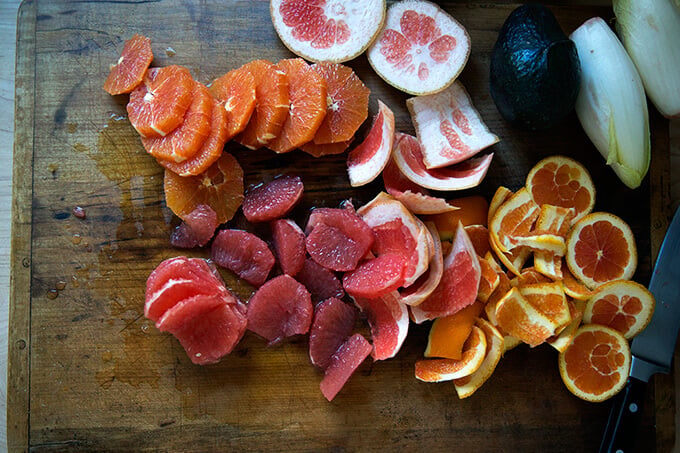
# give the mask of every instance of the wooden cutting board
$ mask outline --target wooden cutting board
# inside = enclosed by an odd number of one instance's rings
[[[11,450],[108,451],[143,450],[182,451],[275,450],[539,451],[546,452],[595,451],[609,412],[609,403],[589,404],[569,394],[559,378],[556,352],[550,346],[518,347],[503,358],[491,379],[469,399],[459,400],[451,383],[425,384],[414,379],[414,362],[423,355],[428,326],[414,326],[397,358],[382,362],[365,362],[333,402],[326,402],[318,388],[322,375],[309,364],[306,338],[298,338],[272,348],[249,332],[233,353],[216,366],[192,366],[178,342],[157,330],[142,314],[146,277],[162,259],[185,253],[171,248],[167,239],[177,221],[163,203],[162,170],[145,152],[125,116],[126,96],[110,97],[101,88],[110,64],[118,58],[124,40],[136,32],[151,37],[156,58],[153,65],[183,64],[204,84],[251,59],[266,58],[274,61],[291,56],[274,34],[267,1],[205,1],[99,2],[24,2],[19,13],[16,79],[16,119],[8,394],[8,441]],[[549,132],[528,133],[512,129],[500,119],[488,92],[489,53],[502,22],[516,5],[501,2],[480,4],[455,2],[442,4],[470,31],[473,54],[460,78],[490,129],[500,136],[490,172],[480,187],[456,195],[482,194],[489,198],[500,184],[515,190],[521,186],[530,167],[546,155],[565,154],[584,162],[591,171],[598,190],[596,209],[611,211],[630,223],[636,236],[640,259],[636,280],[645,283],[668,220],[668,124],[652,111],[653,157],[650,175],[638,190],[627,190],[606,166],[572,116]],[[246,151],[231,143],[227,147],[243,165],[247,186],[288,171],[301,175],[307,191],[294,216],[301,224],[312,206],[335,206],[349,197],[358,205],[369,201],[381,189],[378,181],[358,190],[348,187],[343,156],[315,159],[298,152],[278,156],[266,150]],[[643,451],[669,451],[674,439],[675,394],[671,377],[658,377],[648,399],[639,442]],[[402,94],[379,80],[363,56],[349,63],[371,89],[370,116],[375,113],[378,98],[394,109],[399,131],[414,133]],[[553,9],[567,34],[594,14],[612,19],[609,6],[562,1]],[[244,299],[251,289],[224,271],[228,284]],[[86,211],[86,219],[76,218],[71,212],[77,205]],[[190,255],[206,257],[206,250],[190,251]],[[232,225],[245,226],[239,215]]]

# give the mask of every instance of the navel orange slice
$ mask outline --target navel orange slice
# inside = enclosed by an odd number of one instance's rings
[[[231,139],[245,129],[255,108],[256,102],[256,86],[255,79],[247,66],[242,66],[228,72],[215,80],[209,87],[210,93],[217,99],[223,102],[221,105],[225,111],[226,115],[226,130],[227,140]]]
[[[153,59],[153,55],[151,46],[150,39],[136,33],[134,36],[125,42],[121,55],[115,64],[111,65],[110,71],[104,83],[103,89],[111,95],[116,95],[131,92],[142,82],[143,78]]]
[[[386,166],[390,158],[395,136],[395,123],[393,111],[378,99],[378,111],[374,118],[371,128],[364,140],[356,147],[349,152],[347,159],[347,169],[351,187],[364,186],[378,177]]]
[[[469,397],[477,390],[491,377],[502,356],[504,347],[504,338],[496,328],[484,319],[478,318],[476,325],[484,332],[486,339],[486,351],[485,358],[475,372],[467,376],[454,380],[455,389],[460,399]]]
[[[557,327],[557,324],[532,305],[521,293],[517,287],[513,287],[500,299],[496,305],[495,317],[499,327],[504,331],[512,335],[533,347],[542,343],[553,335]]]

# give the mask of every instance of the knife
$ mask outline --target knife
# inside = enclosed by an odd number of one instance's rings
[[[615,397],[600,447],[600,453],[607,452],[625,453],[633,451],[637,431],[641,418],[644,398],[647,384],[652,375],[659,373],[669,373],[680,325],[680,208],[678,208],[664,238],[651,278],[649,288],[656,301],[655,309],[650,322],[644,330],[634,338],[631,344],[632,361],[628,379],[625,388]]]

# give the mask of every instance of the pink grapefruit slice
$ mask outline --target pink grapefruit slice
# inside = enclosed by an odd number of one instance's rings
[[[438,232],[433,222],[426,222],[425,224],[433,239],[433,253],[427,269],[414,283],[405,288],[399,289],[399,296],[401,303],[412,306],[415,306],[423,302],[435,289],[438,285],[442,277],[444,268],[444,263],[441,242],[438,238]]]
[[[390,159],[387,164],[382,173],[383,181],[386,192],[394,197],[401,202],[413,213],[417,215],[428,215],[439,214],[456,210],[456,207],[450,204],[443,198],[432,196],[428,190],[414,183],[402,174],[394,160]]]
[[[385,360],[394,357],[400,350],[407,336],[409,324],[409,314],[407,306],[400,302],[394,291],[379,298],[371,299],[358,297],[354,298],[355,303],[366,316],[370,325],[373,348],[372,354],[375,360]]]
[[[366,338],[359,333],[355,333],[345,342],[340,347],[332,357],[331,362],[325,371],[324,377],[320,384],[321,391],[328,401],[332,401],[356,370],[370,354],[373,348]]]
[[[312,364],[324,371],[330,364],[333,356],[347,339],[351,336],[355,323],[357,311],[355,307],[336,298],[333,297],[322,301],[315,307],[313,320],[309,334],[309,353]]]

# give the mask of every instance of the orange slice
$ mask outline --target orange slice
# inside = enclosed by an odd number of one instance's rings
[[[637,267],[637,250],[634,237],[629,225],[620,218],[610,213],[599,212],[589,214],[574,224],[567,239],[567,247],[566,262],[572,274],[590,289],[595,289],[600,285],[617,279],[631,279]]]
[[[187,176],[198,175],[202,173],[216,161],[222,154],[228,136],[226,127],[227,121],[226,112],[220,101],[216,101],[213,106],[211,122],[211,129],[210,134],[199,150],[191,158],[179,163],[173,160],[167,160],[159,159],[158,162],[165,168],[181,176]]]
[[[300,146],[300,149],[304,152],[314,157],[321,157],[327,155],[333,155],[340,154],[346,151],[350,146],[353,141],[353,137],[347,141],[320,145],[316,144],[312,141],[306,143]]]
[[[587,169],[580,163],[570,158],[559,155],[554,155],[539,161],[529,172],[526,179],[526,186],[534,201],[539,205],[548,204],[568,208],[573,208],[575,212],[574,221],[578,220],[592,211],[595,201],[595,188]]]
[[[495,317],[499,327],[504,331],[512,335],[533,347],[539,345],[554,334],[557,326],[554,322],[537,309],[523,296],[518,288],[514,287],[496,304],[496,310]]]
[[[575,302],[571,300],[568,302],[572,321],[556,335],[548,339],[547,342],[558,351],[563,353],[572,341],[577,331],[581,324],[585,307],[585,303],[582,301]]]
[[[370,91],[350,67],[336,63],[319,63],[312,65],[312,69],[319,73],[325,81],[327,89],[326,114],[324,119],[313,138],[314,144],[325,144],[341,142],[346,142],[352,138],[366,119],[368,115],[368,106]]]
[[[497,208],[489,224],[490,240],[495,243],[500,251],[504,252],[508,252],[517,245],[516,238],[524,236],[529,236],[534,224],[540,213],[540,208],[533,200],[530,194],[526,188],[522,187]]]
[[[243,170],[235,158],[230,153],[223,153],[221,157],[204,172],[196,176],[182,177],[166,169],[164,179],[164,187],[166,204],[178,217],[183,218],[195,210],[197,206],[202,204],[210,206],[217,213],[217,223],[222,224],[231,219],[240,206],[243,199]]]
[[[463,346],[463,351],[460,359],[458,360],[444,358],[440,359],[429,359],[416,361],[415,366],[415,377],[420,380],[426,382],[440,382],[463,378],[472,374],[480,367],[486,355],[486,337],[484,332],[478,326],[471,326],[471,331]]]
[[[470,335],[476,320],[484,307],[483,303],[477,302],[466,307],[452,315],[442,317],[435,319],[430,328],[427,345],[424,354],[425,357],[431,358],[435,357],[456,360],[462,360],[463,356],[464,344]]]
[[[485,304],[491,296],[500,283],[500,277],[492,265],[488,260],[480,258],[481,278],[477,296],[477,300]]]
[[[454,380],[455,389],[460,399],[469,397],[489,379],[493,373],[503,354],[504,343],[504,339],[497,329],[486,320],[479,318],[476,325],[484,332],[486,339],[486,346],[485,357],[480,366],[470,375]]]
[[[194,87],[191,93],[192,101],[184,116],[183,122],[171,132],[163,137],[149,137],[141,139],[143,145],[149,154],[157,159],[161,159],[178,162],[182,162],[194,156],[199,150],[210,135],[214,101],[207,88],[199,82],[194,82]]]
[[[255,108],[246,127],[241,134],[237,136],[236,141],[251,149],[257,149],[267,144],[279,134],[288,115],[289,105],[289,81],[286,74],[269,61],[265,60],[254,60],[243,66],[252,74],[255,82],[256,98]]]
[[[603,325],[617,330],[629,340],[642,331],[650,321],[655,308],[655,299],[648,289],[636,282],[629,280],[619,280],[599,286],[596,294],[588,300],[583,317],[584,323],[593,323]]]
[[[517,287],[539,283],[547,283],[551,281],[550,279],[544,276],[544,275],[537,271],[535,267],[526,267],[521,270],[520,274],[511,279],[511,285]]]
[[[537,283],[519,286],[520,293],[526,300],[531,305],[551,321],[555,332],[559,331],[571,321],[571,315],[567,299],[559,282],[550,282],[548,283]]]
[[[150,39],[136,33],[134,36],[125,42],[121,55],[115,64],[111,65],[109,74],[103,85],[103,89],[111,95],[116,95],[125,93],[129,93],[142,83],[143,78],[153,59],[153,55],[151,46]]]
[[[173,131],[184,121],[184,115],[192,102],[192,92],[194,88],[194,81],[188,69],[175,65],[159,68],[152,68],[147,70],[141,84],[131,92],[127,108],[129,121],[142,137],[162,137]]]
[[[604,401],[618,393],[626,384],[631,361],[631,353],[627,340],[616,330],[596,324],[590,324],[579,327],[572,341],[565,351],[559,355],[559,369],[561,377],[568,390],[578,397],[587,401],[596,402]]]
[[[289,82],[289,109],[287,117],[280,132],[265,146],[278,153],[285,153],[291,151],[312,140],[326,115],[327,91],[325,80],[320,74],[312,69],[309,64],[300,58],[285,59],[278,62],[276,66],[287,75]]]
[[[226,132],[227,140],[229,140],[244,130],[255,108],[256,102],[256,88],[255,79],[247,66],[242,66],[228,72],[217,79],[210,86],[210,93],[217,99],[221,101],[226,114]]]

